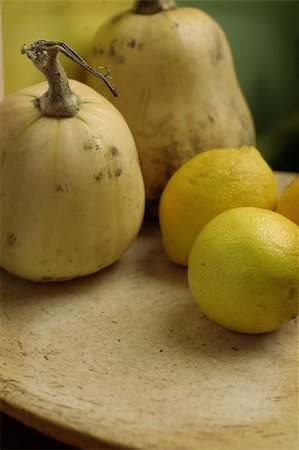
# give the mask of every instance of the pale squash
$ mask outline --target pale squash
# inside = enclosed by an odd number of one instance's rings
[[[174,0],[137,0],[134,9],[117,15],[100,27],[93,41],[90,63],[95,67],[103,64],[111,68],[117,85],[121,94],[119,99],[113,101],[124,116],[134,136],[138,151],[145,184],[148,205],[157,203],[166,182],[175,170],[197,153],[211,148],[236,147],[255,144],[255,132],[252,117],[237,80],[230,48],[224,33],[216,21],[199,9],[186,7],[177,7]],[[86,83],[107,96],[98,80],[87,75]]]
[[[58,48],[44,41],[37,41],[25,51],[35,64],[46,75],[49,85],[49,91],[43,95],[47,88],[46,82],[23,89],[6,97],[0,105],[1,135],[0,139],[1,157],[1,266],[9,272],[31,280],[44,281],[68,279],[93,273],[117,261],[135,238],[142,223],[145,203],[144,188],[136,147],[131,133],[123,117],[112,104],[88,86],[74,80],[68,80],[56,56]],[[108,85],[107,77],[100,75]]]

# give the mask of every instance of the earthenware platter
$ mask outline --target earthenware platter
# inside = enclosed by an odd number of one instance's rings
[[[127,447],[131,449],[182,450],[206,449],[211,450],[265,450],[298,449],[299,438],[298,415],[299,410],[298,395],[298,326],[296,318],[278,331],[258,336],[243,335],[225,330],[208,320],[200,311],[191,297],[187,284],[186,270],[171,263],[164,254],[157,224],[145,223],[137,239],[118,263],[94,275],[66,282],[40,284],[22,280],[3,271],[1,279],[1,330],[0,347],[1,355],[0,374],[1,406],[4,412],[42,432],[71,445],[86,449]],[[280,192],[293,178],[294,174],[277,173]]]

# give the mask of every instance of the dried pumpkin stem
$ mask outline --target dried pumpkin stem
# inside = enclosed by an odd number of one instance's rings
[[[80,100],[77,95],[72,92],[70,88],[67,76],[57,56],[60,52],[79,64],[99,78],[103,80],[116,97],[118,93],[109,81],[109,70],[105,68],[106,74],[100,73],[91,68],[85,61],[66,44],[62,42],[49,41],[43,40],[37,40],[28,47],[24,44],[21,49],[21,53],[27,55],[38,69],[44,74],[48,82],[49,87],[48,91],[35,101],[35,105],[45,116],[62,117],[72,117],[77,114],[80,107]]]
[[[177,8],[177,5],[175,0],[136,0],[134,5],[133,12],[137,14],[143,14],[145,15],[150,14],[154,14],[159,12],[171,10]]]

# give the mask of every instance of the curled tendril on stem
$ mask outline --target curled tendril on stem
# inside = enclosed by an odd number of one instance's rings
[[[114,87],[109,80],[111,80],[109,68],[101,66],[99,69],[105,69],[105,73],[98,72],[94,69],[82,58],[72,49],[64,42],[54,41],[49,41],[40,39],[36,41],[28,47],[24,43],[21,49],[21,53],[26,55],[34,62],[38,57],[40,61],[48,52],[52,52],[55,56],[59,52],[63,54],[86,69],[88,71],[98,78],[103,80],[107,87],[110,89],[114,96],[118,96],[119,95],[117,91]]]
[[[106,72],[106,73],[102,75],[107,79],[112,79],[111,75],[110,77],[110,73],[111,73],[109,68],[106,66],[99,66],[99,70],[103,70],[103,68]]]

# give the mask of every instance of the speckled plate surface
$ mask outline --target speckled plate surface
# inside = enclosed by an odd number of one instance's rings
[[[186,270],[170,263],[162,250],[158,225],[146,224],[135,242],[119,262],[95,275],[76,280],[52,284],[39,284],[25,281],[2,271],[1,292],[0,386],[3,411],[35,428],[66,443],[83,448],[127,447],[131,449],[188,450],[200,449],[215,450],[268,450],[298,450],[299,437],[298,414],[299,410],[298,395],[298,327],[295,319],[277,332],[256,336],[248,336],[226,331],[205,318],[192,299],[187,286]],[[281,189],[292,180],[292,174],[277,174]]]

